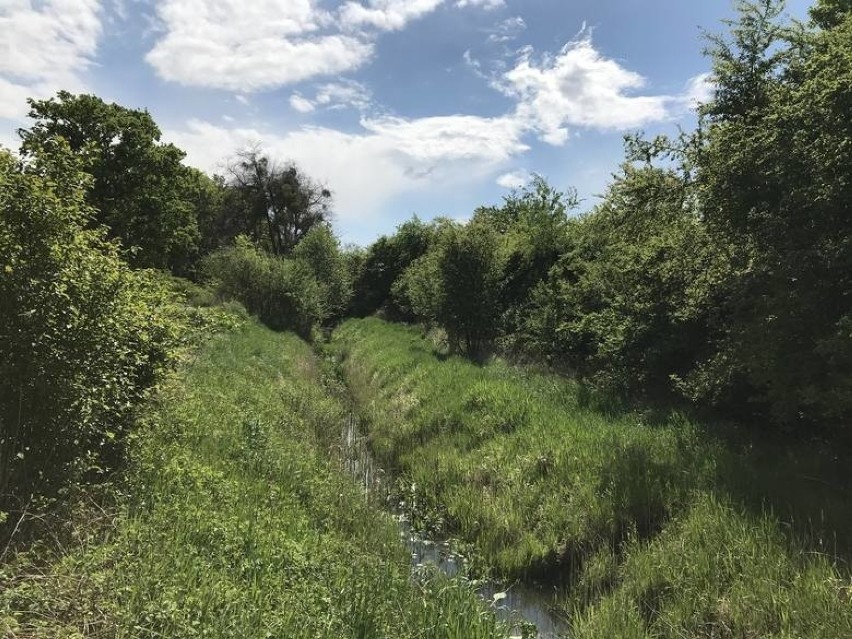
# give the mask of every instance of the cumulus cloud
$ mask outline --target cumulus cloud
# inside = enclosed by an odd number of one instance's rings
[[[521,188],[530,182],[530,175],[526,171],[520,170],[510,172],[500,175],[496,180],[497,185],[507,189],[514,189]]]
[[[80,74],[90,65],[101,34],[100,5],[98,0],[45,0],[41,2],[26,0],[7,0],[0,5],[0,118],[22,118],[28,110],[25,97],[46,97],[61,89],[76,91],[85,88]]]
[[[504,7],[505,5],[505,0],[457,0],[456,5],[461,8],[470,7],[479,7],[487,10],[491,10]]]
[[[370,0],[366,5],[359,2],[349,1],[340,8],[340,18],[342,25],[350,27],[362,27],[367,26],[388,31],[399,30],[405,27],[407,23],[435,10],[438,6],[442,4],[444,0]]]
[[[189,85],[248,91],[267,89],[297,82],[318,76],[342,73],[359,67],[372,56],[373,46],[368,40],[334,31],[332,16],[317,7],[314,0],[182,0],[162,0],[156,9],[162,35],[146,58],[162,78]]]
[[[561,145],[569,138],[569,126],[612,130],[633,128],[650,122],[664,120],[669,116],[668,105],[672,98],[663,95],[637,96],[631,94],[646,84],[642,76],[601,55],[594,47],[589,36],[567,44],[556,56],[545,55],[536,61],[529,50],[524,51],[513,68],[504,73],[495,86],[518,101],[516,116],[539,132],[542,139],[550,144]]]

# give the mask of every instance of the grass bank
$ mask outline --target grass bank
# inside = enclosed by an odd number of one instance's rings
[[[813,551],[813,539],[803,540],[762,507],[772,500],[766,477],[780,476],[784,459],[750,468],[748,457],[678,414],[652,421],[637,414],[609,414],[590,408],[577,384],[554,376],[531,373],[496,363],[482,367],[441,353],[416,330],[374,319],[347,321],[334,335],[333,346],[341,356],[344,373],[360,407],[376,456],[399,476],[401,489],[423,526],[438,528],[472,545],[487,566],[508,577],[547,576],[567,584],[565,606],[573,620],[575,637],[779,636],[852,636],[852,617],[848,573],[838,569],[829,556]],[[811,492],[810,501],[837,507],[827,518],[836,523],[852,522],[836,493],[826,496]],[[801,501],[791,505],[808,510],[806,491],[799,490]],[[767,472],[762,482],[754,473]]]
[[[329,441],[339,435],[344,407],[323,388],[311,348],[291,334],[276,334],[251,322],[212,339],[159,390],[156,400],[144,410],[130,442],[130,466],[126,477],[111,487],[106,500],[80,500],[76,517],[65,523],[66,533],[12,558],[0,567],[0,632],[1,636],[210,637],[355,637],[479,638],[505,636],[466,583],[435,576],[412,580],[407,555],[394,522],[367,502],[358,488],[327,455]]]

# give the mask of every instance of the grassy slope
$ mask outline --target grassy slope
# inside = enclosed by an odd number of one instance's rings
[[[732,485],[741,493],[750,475],[739,457],[681,417],[658,424],[646,424],[637,416],[608,416],[582,406],[576,385],[560,378],[529,374],[500,365],[478,367],[458,358],[442,358],[415,330],[370,319],[346,322],[335,335],[335,347],[343,354],[345,374],[365,416],[376,453],[386,465],[402,474],[425,524],[437,525],[473,544],[489,565],[510,576],[539,571],[570,578],[576,636],[779,636],[852,636],[852,604],[839,572],[822,556],[807,555],[783,535],[777,520],[758,511],[747,512],[743,504],[760,502],[759,495],[730,495]]]
[[[212,339],[194,360],[169,381],[144,416],[131,445],[131,467],[115,521],[100,526],[97,538],[84,531],[69,538],[75,541],[38,568],[31,552],[0,568],[0,636],[72,636],[76,633],[123,637],[465,637],[501,637],[495,623],[465,584],[435,577],[416,583],[410,578],[408,559],[393,521],[367,503],[357,487],[326,458],[327,444],[339,435],[343,406],[323,390],[312,351],[293,335],[276,334],[251,323],[233,333]]]

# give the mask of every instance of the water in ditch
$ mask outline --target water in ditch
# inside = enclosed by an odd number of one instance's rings
[[[541,586],[519,583],[506,585],[490,581],[481,582],[477,590],[482,598],[493,606],[498,617],[513,626],[512,637],[537,637],[541,639],[554,639],[567,636],[568,628],[566,623],[552,612],[554,606],[556,593]],[[347,471],[355,477],[365,491],[385,500],[389,494],[387,482],[383,472],[375,466],[366,444],[365,438],[360,431],[355,413],[351,412],[344,425],[342,435],[343,460]],[[417,534],[403,513],[394,515],[399,524],[400,534],[410,553],[412,571],[426,564],[432,564],[445,574],[453,576],[462,572],[464,568],[464,559],[452,551],[451,545],[444,540],[432,540]]]

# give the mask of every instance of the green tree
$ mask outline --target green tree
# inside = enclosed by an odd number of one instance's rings
[[[5,152],[0,152],[0,380],[0,510],[19,508],[32,494],[45,494],[86,471],[107,468],[119,452],[126,419],[167,362],[176,332],[166,313],[167,296],[147,272],[131,270],[120,258],[117,245],[105,237],[102,227],[90,228],[94,211],[85,203],[90,177],[81,170],[81,159],[62,137],[31,142],[25,162]]]
[[[474,212],[473,221],[490,225],[498,232],[502,267],[500,308],[502,313],[501,332],[511,340],[511,336],[519,331],[527,315],[530,295],[537,285],[547,277],[549,271],[568,247],[568,212],[578,205],[576,192],[562,193],[553,188],[540,176],[535,176],[531,183],[522,189],[511,193],[499,207],[483,207]]]
[[[763,45],[782,30],[764,21],[749,21],[754,9],[747,8],[736,31],[735,47],[713,49],[718,99],[707,107],[708,123],[699,164],[703,215],[714,235],[732,248],[737,276],[725,302],[727,334],[718,344],[717,353],[692,377],[698,393],[744,382],[752,386],[754,398],[764,403],[777,419],[790,424],[804,419],[841,421],[852,409],[852,351],[849,328],[852,311],[852,216],[848,213],[852,195],[852,126],[849,115],[852,104],[852,27],[848,2],[819,2],[813,11],[816,27],[785,42],[776,38],[771,49]],[[730,74],[730,52],[743,50],[759,41],[762,54],[755,66],[774,69],[770,75]],[[726,108],[726,96],[734,92],[762,95],[761,101],[746,102],[743,115]]]
[[[26,154],[36,153],[50,138],[60,136],[67,140],[70,148],[80,160],[82,169],[94,178],[85,198],[94,209],[92,224],[104,224],[109,230],[110,237],[117,238],[129,249],[128,258],[134,266],[169,268],[178,272],[185,271],[196,252],[198,240],[197,212],[194,207],[191,193],[199,178],[182,164],[185,153],[173,145],[160,143],[161,132],[147,111],[129,109],[113,103],[109,104],[92,95],[73,95],[64,91],[49,100],[30,100],[30,117],[35,120],[34,126],[18,131],[22,139],[22,151]]]
[[[220,240],[226,243],[238,235],[247,235],[259,246],[276,255],[288,255],[311,229],[330,221],[332,194],[328,189],[312,180],[294,164],[279,165],[255,147],[238,152],[228,168],[227,184],[231,193],[226,199],[218,226],[223,235]]]
[[[323,302],[323,320],[327,322],[341,319],[349,303],[352,293],[352,281],[346,260],[340,249],[339,242],[328,225],[324,224],[310,230],[292,252],[292,258],[304,263],[314,276],[320,289]]]
[[[383,309],[393,318],[405,320],[416,319],[408,304],[399,302],[402,298],[392,294],[393,286],[409,266],[426,253],[434,241],[436,233],[436,225],[424,223],[415,216],[398,227],[393,235],[381,237],[368,248],[359,276],[354,285],[355,305],[353,309],[356,315],[365,316]]]

